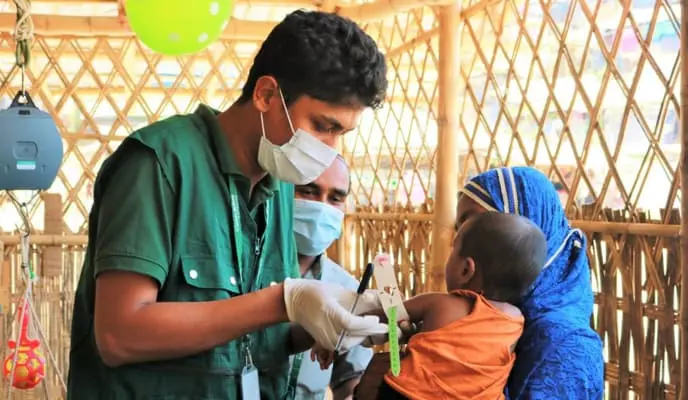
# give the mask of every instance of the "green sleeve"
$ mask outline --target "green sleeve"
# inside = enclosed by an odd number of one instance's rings
[[[174,194],[153,151],[135,141],[129,141],[117,150],[122,152],[113,162],[107,165],[99,179],[102,188],[96,188],[97,195],[94,210],[97,221],[94,251],[94,271],[95,277],[102,272],[114,270],[134,272],[154,278],[162,287],[166,280],[172,256],[172,239],[174,219]]]

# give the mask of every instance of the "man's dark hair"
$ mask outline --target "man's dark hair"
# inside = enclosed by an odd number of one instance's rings
[[[272,76],[277,80],[288,105],[303,94],[328,103],[340,105],[357,104],[368,107],[377,108],[384,102],[387,86],[385,59],[373,39],[351,20],[329,13],[314,11],[297,10],[288,15],[271,32],[263,43],[256,56],[243,89],[239,101],[244,102],[251,99],[257,80],[263,76]]]
[[[464,258],[471,257],[474,261],[476,271],[482,278],[484,296],[490,299],[514,304],[518,304],[534,282],[545,265],[547,254],[547,241],[545,236],[539,228],[529,219],[519,216],[494,212],[488,212],[474,216],[463,224],[468,224],[461,233],[460,256]]]

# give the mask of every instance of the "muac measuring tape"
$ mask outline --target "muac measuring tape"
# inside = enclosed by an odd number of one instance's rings
[[[397,315],[397,306],[392,306],[387,310],[388,314],[388,319],[390,322],[388,325],[388,334],[390,353],[390,368],[393,376],[397,377],[400,373],[400,353],[399,338],[397,324],[391,321],[396,321]]]

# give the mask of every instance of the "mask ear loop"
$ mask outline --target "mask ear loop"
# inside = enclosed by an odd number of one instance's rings
[[[288,110],[281,88],[278,88],[281,100],[290,128],[293,135],[295,134],[295,130],[292,123]]]
[[[264,124],[264,119],[263,112],[260,112],[260,118],[262,133],[262,137],[266,139],[267,139],[266,134],[266,132]]]

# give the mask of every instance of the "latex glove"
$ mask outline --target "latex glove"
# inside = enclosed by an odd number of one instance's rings
[[[372,311],[376,311],[382,309],[382,305],[379,294],[379,290],[373,289],[369,289],[359,296],[359,299],[354,312],[355,315],[364,315]],[[348,311],[353,304],[355,297],[355,293],[354,296],[349,299],[349,303],[342,304]]]
[[[317,344],[328,350],[334,350],[342,331],[346,331],[339,350],[343,352],[363,342],[367,336],[376,335],[387,332],[387,326],[379,322],[379,318],[375,316],[359,316],[351,314],[349,310],[356,297],[356,292],[334,284],[314,280],[302,279],[287,279],[284,283],[284,300],[289,320],[302,326],[313,338]],[[369,310],[372,304],[379,301],[376,296],[364,293],[359,300],[360,310]]]

